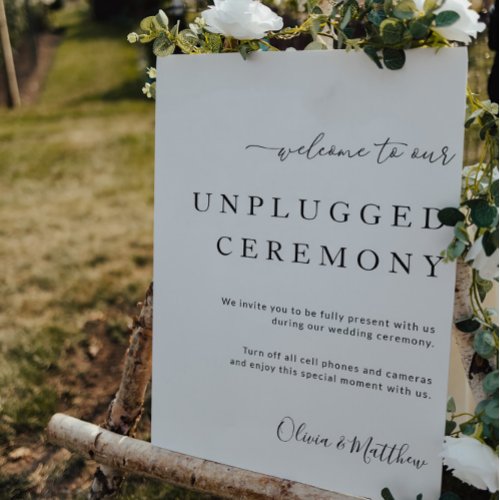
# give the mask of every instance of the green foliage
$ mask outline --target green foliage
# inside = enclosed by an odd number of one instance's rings
[[[188,54],[231,52],[239,52],[245,60],[251,52],[259,49],[274,50],[273,40],[287,40],[308,33],[312,36],[313,42],[306,46],[306,50],[322,50],[326,48],[323,38],[329,38],[333,40],[334,47],[358,50],[363,50],[379,68],[385,67],[392,70],[402,69],[406,61],[405,50],[420,47],[441,47],[450,45],[448,41],[437,33],[434,28],[453,25],[460,17],[454,11],[434,12],[440,7],[440,2],[427,0],[423,11],[418,10],[414,0],[367,0],[363,5],[354,0],[333,3],[329,9],[323,7],[315,0],[310,0],[306,3],[308,16],[303,23],[295,27],[286,27],[278,32],[268,32],[267,37],[261,40],[239,40],[226,36],[209,32],[206,28],[202,19],[198,18],[179,34],[176,27],[169,27],[168,18],[161,10],[158,15],[147,17],[140,22],[141,34],[132,33],[127,36],[129,42],[153,43],[153,52],[158,56],[169,56],[177,48],[182,52]],[[483,125],[489,129],[493,124],[489,122]]]
[[[435,19],[435,25],[438,27],[446,27],[450,26],[456,22],[459,18],[460,17],[456,12],[452,11],[443,11],[438,14],[437,15]]]

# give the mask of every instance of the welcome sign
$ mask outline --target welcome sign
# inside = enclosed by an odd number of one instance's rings
[[[379,70],[364,54],[335,51],[255,53],[246,62],[237,54],[169,57],[158,61],[155,205],[155,285],[152,442],[157,446],[199,457],[358,496],[377,497],[386,485],[399,498],[436,498],[439,494],[450,336],[454,289],[454,265],[446,264],[440,254],[452,238],[451,229],[442,227],[437,218],[438,209],[459,204],[466,69],[466,49],[410,50],[405,68],[399,71]]]

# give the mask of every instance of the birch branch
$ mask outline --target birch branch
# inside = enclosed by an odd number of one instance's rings
[[[109,407],[104,428],[125,436],[133,435],[142,414],[145,395],[151,376],[152,336],[153,288],[152,283],[146,293],[139,317],[135,316],[130,339],[130,344],[125,356],[125,362],[120,387]],[[123,477],[122,472],[106,465],[101,465],[96,470],[89,494],[90,500],[97,500],[114,493],[119,490]]]
[[[474,400],[476,404],[486,398],[482,385],[485,375],[484,373],[477,373],[469,375],[471,366],[475,351],[473,347],[473,335],[459,331],[454,325],[457,322],[471,317],[473,313],[470,300],[470,292],[472,284],[472,272],[469,266],[460,258],[457,263],[455,292],[453,336],[458,347]]]
[[[63,414],[55,414],[48,423],[47,434],[50,441],[99,462],[114,470],[118,469],[161,480],[179,486],[225,498],[235,498],[239,500],[342,500],[357,500],[354,497],[328,491],[304,484],[265,475],[173,452],[154,446],[147,442],[119,435],[94,425]]]

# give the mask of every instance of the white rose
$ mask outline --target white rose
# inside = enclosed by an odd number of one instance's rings
[[[444,464],[451,470],[453,475],[462,481],[475,487],[481,490],[488,490],[492,493],[498,491],[498,482],[499,478],[498,474],[499,460],[495,452],[488,446],[473,438],[467,436],[456,438],[446,436],[443,452],[440,455],[443,459]]]
[[[499,277],[498,263],[499,259],[499,251],[497,248],[491,256],[487,256],[482,245],[483,235],[477,240],[475,241],[465,257],[465,262],[472,261],[472,265],[473,269],[477,270],[482,278],[488,280],[492,280]]]
[[[283,20],[268,7],[255,0],[214,0],[215,5],[202,12],[201,15],[206,24],[206,29],[211,32],[220,34],[240,40],[260,39],[266,36],[266,32],[280,30],[283,26]]]
[[[479,14],[470,8],[472,4],[467,0],[447,0],[434,12],[438,14],[443,11],[454,11],[459,15],[459,19],[451,25],[446,27],[432,27],[433,30],[448,40],[453,41],[458,41],[467,44],[471,42],[471,37],[476,37],[478,32],[482,32],[486,26],[483,22],[478,22]],[[419,10],[423,10],[424,0],[416,0],[416,5]]]

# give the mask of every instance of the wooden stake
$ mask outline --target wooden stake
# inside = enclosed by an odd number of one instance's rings
[[[169,483],[201,492],[217,495],[223,498],[245,500],[357,500],[353,497],[328,491],[300,483],[268,476],[165,450],[143,441],[119,435],[94,425],[63,414],[55,414],[48,423],[47,434],[52,442],[104,464],[114,471],[118,469],[162,480]]]
[[[110,404],[104,428],[125,436],[134,435],[135,429],[142,414],[145,395],[151,376],[153,295],[153,285],[151,284],[146,294],[139,317],[134,318],[129,347],[125,356],[125,362],[120,386],[114,399]],[[98,467],[94,476],[89,495],[90,499],[97,500],[117,492],[121,484],[123,477],[122,472],[106,465]]]
[[[21,103],[17,79],[9,33],[5,9],[4,0],[0,0],[0,39],[8,84],[10,99],[13,107],[18,107]]]

